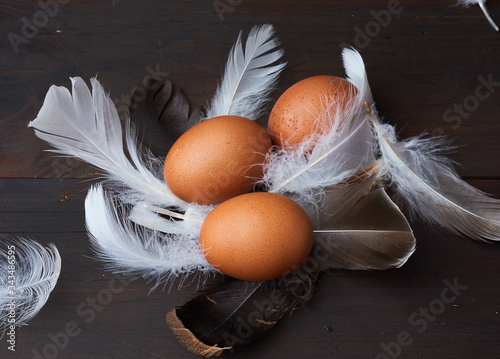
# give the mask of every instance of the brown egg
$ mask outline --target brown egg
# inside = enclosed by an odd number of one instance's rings
[[[188,202],[195,202],[201,204],[218,204],[229,198],[251,191],[256,181],[262,177],[266,153],[270,150],[272,143],[270,137],[262,127],[253,121],[243,117],[235,116],[221,116],[206,120],[192,127],[179,137],[170,150],[166,157],[164,165],[164,175],[167,185],[176,196]]]
[[[282,195],[265,192],[255,192],[238,196],[225,201],[209,213],[202,226],[199,238],[201,247],[208,262],[224,274],[243,280],[254,281],[264,281],[278,278],[298,268],[308,256],[313,244],[313,230],[311,222],[305,211],[295,202],[291,199]]]
[[[274,144],[280,147],[292,147],[301,143],[312,135],[321,135],[332,126],[331,119],[336,117],[320,116],[326,112],[334,114],[345,109],[358,92],[355,86],[346,80],[335,76],[321,75],[307,78],[293,85],[282,94],[275,104],[271,112],[268,123],[268,129]],[[320,119],[326,120],[326,122],[317,120]]]

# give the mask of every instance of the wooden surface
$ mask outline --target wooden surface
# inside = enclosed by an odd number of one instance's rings
[[[372,0],[358,1],[220,1],[120,0],[65,1],[31,37],[19,44],[16,54],[8,33],[22,34],[23,18],[29,21],[42,10],[36,1],[0,1],[0,241],[18,237],[30,237],[43,243],[54,242],[64,259],[60,279],[47,304],[35,319],[17,332],[17,352],[8,352],[5,340],[0,343],[0,358],[33,358],[38,353],[45,358],[195,358],[178,343],[165,324],[165,313],[191,296],[195,288],[150,291],[151,285],[141,280],[121,281],[93,258],[84,226],[83,202],[95,170],[75,160],[56,158],[43,150],[49,148],[25,125],[37,115],[50,84],[69,85],[69,76],[98,77],[122,110],[134,89],[150,72],[160,72],[182,88],[195,106],[203,105],[213,95],[230,48],[241,29],[246,34],[254,24],[274,23],[288,62],[275,96],[300,79],[317,74],[344,75],[340,54],[342,43],[358,47],[364,59],[379,112],[391,123],[397,125],[403,138],[426,131],[454,138],[458,148],[450,157],[460,164],[459,173],[478,187],[500,198],[500,35],[490,27],[477,5],[468,9],[453,6],[454,0],[401,1],[401,12],[382,19],[384,26],[375,24],[375,14],[387,14],[388,6],[396,2]],[[330,276],[322,276],[315,297],[303,308],[296,311],[260,339],[223,356],[233,358],[500,358],[500,245],[482,244],[413,222],[418,249],[403,268],[381,272],[336,271]],[[448,283],[459,284],[455,298],[444,303],[442,294]],[[489,92],[475,102],[482,79],[494,81]],[[490,0],[487,4],[494,18],[500,19],[500,2]],[[463,104],[469,109],[453,120],[446,116]],[[356,29],[370,35],[361,41]],[[75,335],[64,337],[69,325]],[[214,8],[225,4],[224,14]],[[88,304],[95,300],[102,305],[92,307]],[[107,298],[110,287],[116,292]]]

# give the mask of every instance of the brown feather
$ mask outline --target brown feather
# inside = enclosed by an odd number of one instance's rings
[[[321,263],[327,268],[337,268],[363,270],[370,269],[382,270],[402,266],[415,250],[416,242],[411,228],[403,214],[386,193],[383,187],[378,187],[365,195],[349,210],[330,217],[324,216],[318,230],[315,231],[315,245],[327,250],[329,254],[327,259]]]
[[[254,340],[278,323],[282,317],[304,303],[312,297],[319,272],[318,268],[310,268],[304,265],[285,277],[276,280],[264,282],[247,282],[227,277],[223,284],[205,290],[180,307],[170,311],[167,317],[168,325],[181,343],[189,350],[197,354],[208,356],[217,355],[236,346],[242,345]]]

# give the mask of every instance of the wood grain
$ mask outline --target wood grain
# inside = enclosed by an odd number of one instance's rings
[[[491,28],[478,7],[456,8],[453,0],[400,1],[401,12],[387,15],[389,1],[308,1],[260,0],[254,1],[148,0],[143,2],[82,0],[67,1],[15,52],[8,37],[10,33],[22,34],[23,21],[35,21],[33,17],[43,9],[37,1],[1,1],[0,7],[0,245],[10,238],[30,237],[44,243],[54,242],[61,251],[63,266],[60,281],[42,312],[18,332],[16,353],[9,352],[3,339],[0,344],[1,358],[33,358],[38,353],[45,358],[192,358],[168,330],[164,317],[169,310],[191,297],[195,288],[156,290],[149,294],[151,283],[113,275],[94,259],[84,227],[83,200],[97,170],[75,160],[54,157],[26,124],[35,117],[51,84],[68,86],[70,76],[92,77],[97,75],[123,115],[133,90],[146,76],[159,72],[184,90],[194,107],[205,105],[217,87],[229,50],[241,29],[246,34],[254,24],[273,23],[285,51],[287,67],[273,96],[278,97],[288,86],[305,77],[320,74],[344,75],[340,53],[345,44],[357,47],[364,58],[377,106],[386,121],[397,125],[401,138],[426,132],[454,137],[457,150],[449,156],[460,164],[458,171],[471,183],[500,198],[500,35]],[[500,247],[459,238],[415,221],[414,227],[418,250],[401,269],[379,272],[338,271],[322,276],[315,296],[307,305],[282,321],[266,335],[224,357],[262,358],[498,358],[500,326]],[[447,281],[465,286],[448,304],[442,300]],[[495,19],[500,16],[500,2],[488,1],[487,6]],[[490,87],[477,102],[476,89],[485,81],[490,81]],[[65,336],[68,326],[79,333],[73,336]],[[225,13],[217,13],[216,5],[225,4]],[[377,26],[378,15],[386,24]],[[361,42],[359,33],[370,34]],[[427,320],[419,313],[429,310]]]

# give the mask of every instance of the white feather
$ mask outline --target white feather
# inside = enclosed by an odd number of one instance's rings
[[[476,5],[479,3],[484,3],[487,1],[485,0],[458,0],[457,3],[457,5],[461,5],[465,7],[470,7],[468,6]]]
[[[484,14],[491,25],[496,31],[499,31],[499,28],[491,17],[487,9],[485,4],[487,0],[458,0],[456,5],[461,5],[465,7],[469,7],[473,5],[479,5]]]
[[[225,115],[235,115],[244,117],[254,120],[258,119],[262,114],[264,105],[269,101],[268,96],[278,79],[280,73],[284,67],[285,63],[276,64],[283,55],[282,49],[276,49],[279,44],[274,37],[274,29],[272,25],[263,25],[252,28],[246,42],[244,51],[240,34],[229,55],[222,81],[208,108],[204,119]]]
[[[32,240],[20,239],[6,245],[5,249],[0,251],[0,268],[2,273],[0,277],[0,339],[11,325],[20,326],[25,325],[43,308],[56,284],[61,270],[61,258],[56,247],[52,243],[46,248]],[[16,316],[10,317],[10,303],[14,303]],[[14,271],[9,274],[9,264],[14,266]],[[13,253],[9,253],[8,248],[14,246]],[[15,318],[15,324],[8,321]],[[14,278],[14,283],[10,282]]]
[[[373,101],[368,100],[372,97],[367,95],[368,111],[378,141],[378,145],[381,157],[377,162],[378,176],[394,186],[402,199],[407,203],[412,214],[417,215],[429,222],[439,224],[455,233],[464,235],[477,240],[500,240],[500,200],[490,198],[480,191],[462,180],[453,168],[451,161],[443,155],[450,149],[450,145],[441,138],[426,138],[422,136],[410,138],[404,141],[398,141],[394,127],[388,124],[382,124],[377,114]],[[359,53],[344,50],[344,59],[346,63],[346,72],[350,75],[352,83],[357,83],[349,65],[352,64],[358,75],[360,67],[363,61]],[[367,83],[361,75],[361,82]],[[363,71],[365,77],[367,72]]]
[[[52,86],[47,93],[44,103],[36,119],[29,123],[28,127],[34,127],[36,135],[56,148],[53,152],[76,157],[107,172],[107,182],[116,192],[123,202],[134,204],[143,201],[166,208],[173,207],[181,213],[171,213],[185,219],[189,216],[195,221],[203,217],[206,210],[201,206],[183,201],[172,193],[163,179],[163,161],[148,154],[145,157],[140,149],[136,134],[128,120],[125,126],[125,137],[122,131],[121,122],[113,102],[96,79],[92,79],[92,94],[82,78],[72,78],[72,94],[64,87]]]
[[[426,221],[440,225],[455,233],[464,235],[477,240],[500,240],[500,200],[491,198],[462,180],[453,168],[451,161],[442,154],[449,149],[449,145],[440,139],[434,138],[413,137],[403,141],[398,141],[393,127],[387,124],[380,124],[377,120],[374,125],[378,135],[382,157],[379,167],[381,176],[389,179],[394,185],[401,197],[408,205],[411,212],[417,214]]]
[[[363,63],[349,60],[345,62],[346,70],[350,80],[358,89],[357,95],[351,99],[347,101],[348,105],[340,110],[343,106],[336,106],[337,98],[330,99],[326,111],[317,114],[317,120],[319,124],[333,124],[323,135],[311,137],[305,141],[297,148],[285,146],[269,155],[264,168],[264,177],[262,182],[270,192],[281,193],[291,193],[296,201],[303,205],[316,202],[325,187],[334,186],[368,170],[375,162],[374,149],[376,145],[376,141],[373,135],[368,115],[363,109],[363,103],[371,97]],[[346,50],[345,55],[351,57],[355,60],[357,52],[353,50]],[[331,108],[337,108],[336,112]]]
[[[51,144],[55,148],[54,152],[76,157],[107,172],[108,179],[118,185],[127,187],[139,197],[152,203],[169,206],[177,205],[182,207],[185,203],[172,194],[163,180],[148,167],[148,163],[141,158],[137,151],[138,145],[134,131],[127,124],[125,136],[128,151],[132,160],[127,157],[124,149],[123,136],[120,119],[113,103],[96,79],[92,79],[92,95],[84,81],[80,78],[72,78],[72,95],[66,88],[53,86],[49,89],[42,107],[36,119],[29,123],[27,127],[33,127],[37,136]]]
[[[168,235],[160,232],[148,230],[140,226],[133,226],[120,214],[110,198],[105,193],[102,187],[99,185],[90,189],[85,202],[86,224],[90,239],[93,247],[100,259],[107,263],[108,267],[114,272],[129,275],[138,275],[151,280],[156,280],[155,286],[178,277],[185,279],[187,275],[195,273],[200,274],[216,273],[215,269],[207,262],[200,248],[198,238],[190,233],[178,235]]]
[[[184,215],[170,210],[151,205],[145,202],[138,202],[133,208],[128,218],[135,223],[156,231],[173,234],[187,234],[197,238],[202,224],[205,218],[215,206],[192,205]]]

